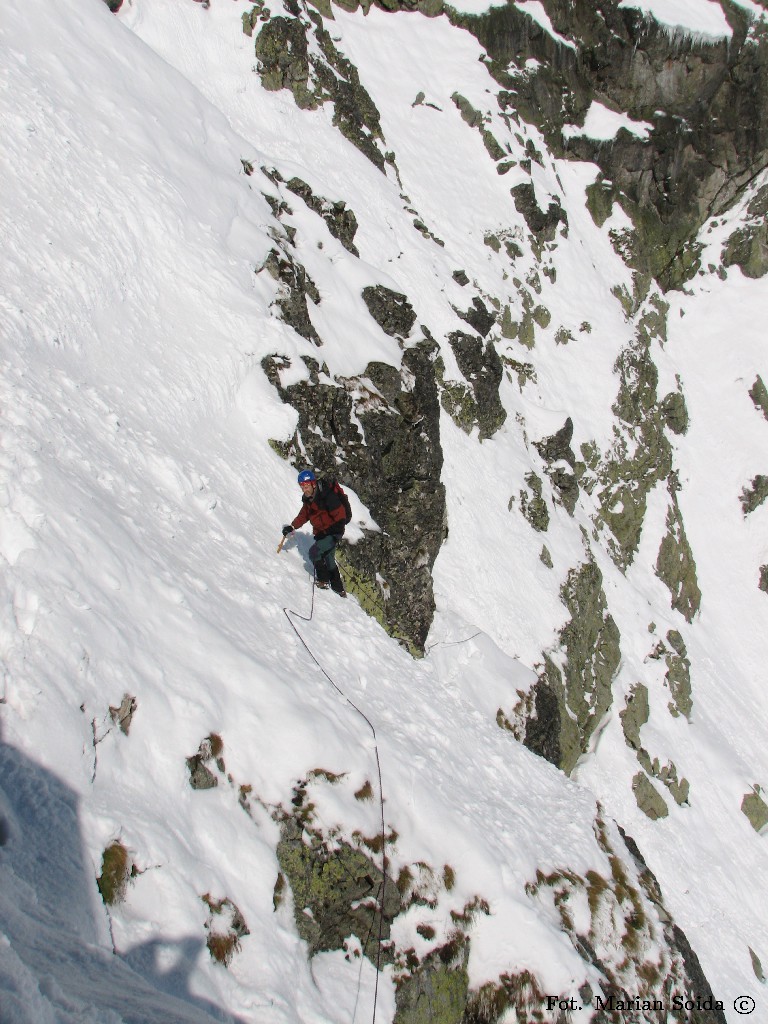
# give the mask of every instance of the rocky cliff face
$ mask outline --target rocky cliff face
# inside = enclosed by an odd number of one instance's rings
[[[634,223],[630,260],[639,272],[653,275],[664,288],[681,286],[698,268],[695,234],[708,218],[722,214],[768,164],[768,83],[765,76],[768,42],[765,25],[753,23],[743,8],[727,1],[722,5],[733,34],[731,40],[707,41],[674,34],[633,8],[611,1],[589,6],[550,0],[545,6],[559,40],[533,23],[523,10],[514,6],[495,8],[483,15],[455,19],[478,36],[490,56],[492,73],[507,90],[505,99],[528,120],[540,126],[552,150],[597,163],[603,176],[596,184],[601,204],[619,203]],[[607,146],[582,136],[563,138],[564,125],[581,125],[594,100],[652,127],[646,140],[621,130]],[[532,57],[538,64],[532,73],[525,65]]]
[[[427,336],[406,349],[399,369],[383,363],[371,362],[360,377],[339,379],[320,382],[321,365],[307,358],[308,380],[282,387],[280,370],[290,370],[290,362],[278,356],[266,358],[263,368],[283,399],[298,411],[298,425],[292,440],[275,443],[276,448],[298,466],[313,465],[328,477],[335,477],[352,486],[374,515],[379,530],[368,532],[363,542],[344,547],[341,557],[348,588],[385,627],[415,652],[423,650],[434,607],[430,572],[446,530],[444,485],[440,481],[442,458],[439,431],[439,407],[434,365],[436,344]]]
[[[768,165],[768,30],[737,4],[724,0],[723,7],[733,37],[713,41],[671,32],[636,9],[608,0],[591,6],[550,0],[544,5],[555,32],[547,32],[516,4],[493,8],[481,15],[463,15],[441,2],[377,4],[385,10],[418,10],[432,17],[441,12],[476,36],[488,55],[488,68],[500,86],[497,102],[541,129],[552,152],[597,163],[603,174],[593,187],[596,216],[604,217],[615,201],[630,216],[635,230],[625,241],[630,262],[640,274],[654,276],[664,288],[680,286],[699,269],[696,234],[707,219],[722,215]],[[381,168],[387,158],[374,143],[382,137],[377,111],[351,66],[338,55],[314,11],[308,18],[295,6],[291,18],[273,18],[260,32],[255,46],[263,81],[268,88],[291,88],[299,105],[312,106],[328,101],[334,104],[334,123]],[[594,101],[651,128],[645,139],[623,130],[607,145],[581,135],[563,135],[565,126],[580,126]],[[764,266],[765,259],[740,237],[728,246],[727,261]],[[322,57],[309,58],[306,39],[308,30],[319,40]],[[485,141],[498,160],[507,155],[489,132]],[[320,7],[324,16],[332,18],[332,6]],[[759,198],[751,211],[759,217]]]

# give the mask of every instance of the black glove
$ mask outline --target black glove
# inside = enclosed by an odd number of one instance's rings
[[[290,525],[283,525],[282,531],[283,537],[286,537],[293,532],[294,532],[294,528]]]

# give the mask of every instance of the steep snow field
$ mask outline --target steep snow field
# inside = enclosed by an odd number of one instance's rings
[[[445,419],[443,437],[450,535],[434,569],[438,608],[426,660],[414,661],[353,601],[318,593],[311,622],[293,621],[342,694],[317,669],[291,629],[283,609],[309,614],[308,535],[276,552],[281,526],[300,506],[294,472],[266,443],[289,435],[295,421],[259,368],[264,355],[314,351],[270,311],[276,282],[260,269],[281,227],[264,197],[279,190],[258,168],[275,167],[350,205],[359,219],[357,261],[297,199],[291,215],[300,256],[324,297],[312,314],[331,374],[359,374],[371,358],[399,363],[399,348],[369,317],[359,293],[370,282],[403,290],[436,338],[462,325],[449,306],[464,301],[450,274],[461,266],[490,294],[510,290],[482,238],[519,217],[477,134],[468,131],[450,97],[456,89],[482,110],[494,106],[476,42],[439,19],[338,13],[331,29],[377,103],[403,182],[383,175],[332,128],[328,111],[299,112],[288,94],[262,90],[238,3],[134,0],[115,18],[100,0],[6,0],[0,30],[3,92],[1,303],[2,329],[2,759],[0,794],[0,1018],[4,1024],[102,1024],[209,1021],[348,1022],[371,1014],[374,968],[337,951],[308,961],[288,904],[273,911],[278,827],[256,799],[249,817],[237,803],[243,786],[266,805],[289,804],[293,785],[314,769],[346,774],[341,785],[317,793],[320,821],[376,835],[379,808],[350,798],[377,771],[373,735],[346,696],[375,724],[388,827],[398,831],[391,870],[416,861],[454,868],[457,883],[432,913],[438,931],[478,893],[494,911],[476,921],[469,970],[472,985],[495,979],[511,963],[530,969],[549,993],[572,992],[593,976],[554,922],[535,911],[523,888],[538,869],[606,870],[592,831],[596,799],[636,838],[731,1021],[734,997],[758,993],[747,946],[768,962],[766,845],[738,808],[752,784],[766,785],[766,597],[757,590],[756,569],[767,560],[765,506],[744,520],[737,495],[764,466],[767,426],[746,394],[764,360],[765,283],[713,278],[673,301],[670,338],[656,358],[671,385],[681,375],[692,427],[679,444],[680,499],[704,594],[701,615],[690,629],[669,607],[669,595],[651,569],[664,528],[662,495],[651,512],[636,566],[624,578],[606,555],[600,563],[625,656],[614,689],[619,699],[645,671],[650,625],[683,630],[693,666],[694,720],[652,718],[644,737],[653,756],[671,757],[691,783],[691,805],[653,824],[638,810],[629,784],[637,766],[614,715],[572,781],[495,725],[495,714],[535,681],[535,665],[567,617],[557,587],[585,554],[579,528],[590,520],[557,510],[546,538],[555,568],[540,563],[541,539],[507,506],[527,470],[528,434],[538,440],[574,415],[575,441],[610,442],[616,353],[633,334],[610,290],[630,276],[582,204],[592,169],[546,160],[534,179],[543,196],[559,189],[571,229],[556,253],[557,289],[545,282],[553,327],[537,354],[538,385],[528,390],[502,384],[508,423],[482,446]],[[235,901],[250,931],[228,971],[212,962],[205,947],[206,894]],[[139,868],[124,904],[107,914],[94,884],[105,846],[119,837]],[[215,790],[194,792],[185,762],[212,732],[223,737],[226,770]],[[109,716],[127,692],[138,708],[127,738]],[[553,344],[553,330],[589,321],[592,334],[564,348]],[[414,231],[400,191],[445,244],[442,249]],[[379,986],[377,1015],[392,1020],[395,987],[388,970]],[[413,915],[397,922],[398,940],[424,949]],[[440,110],[412,103],[420,89]]]

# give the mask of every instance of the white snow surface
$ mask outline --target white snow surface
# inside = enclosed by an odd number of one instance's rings
[[[754,784],[768,788],[768,600],[756,587],[757,568],[768,561],[768,506],[744,519],[738,496],[754,475],[764,471],[768,427],[747,394],[758,371],[767,379],[762,314],[767,282],[705,276],[690,293],[673,297],[668,343],[655,350],[662,390],[680,378],[692,421],[678,444],[679,498],[704,595],[700,617],[687,625],[652,570],[664,530],[665,494],[653,494],[637,562],[626,575],[600,556],[610,608],[623,637],[614,709],[641,679],[666,706],[662,666],[647,657],[669,628],[679,630],[694,668],[692,721],[654,715],[643,735],[652,756],[673,760],[691,784],[691,803],[652,823],[636,806],[630,782],[639,765],[627,748],[616,713],[570,780],[515,741],[494,719],[534,683],[545,651],[568,613],[557,595],[569,569],[585,559],[581,528],[590,528],[588,495],[573,518],[551,507],[552,524],[543,538],[510,506],[532,465],[532,443],[574,418],[573,449],[612,441],[615,357],[633,335],[612,289],[631,286],[630,273],[585,210],[584,191],[596,168],[551,160],[533,166],[533,182],[541,205],[556,195],[568,211],[569,232],[552,255],[558,285],[543,277],[541,299],[554,314],[535,351],[537,382],[501,384],[506,424],[482,445],[444,418],[442,438],[450,533],[434,569],[437,611],[424,660],[414,660],[351,600],[318,594],[311,622],[292,617],[306,643],[342,692],[330,685],[291,629],[285,608],[307,616],[311,600],[307,535],[276,554],[281,525],[300,505],[293,470],[274,453],[267,440],[291,435],[296,415],[281,403],[259,364],[271,352],[324,359],[332,376],[360,374],[373,358],[399,364],[400,347],[370,319],[359,293],[367,283],[407,293],[422,323],[442,342],[470,300],[451,273],[464,267],[481,293],[502,296],[520,314],[519,292],[484,236],[506,229],[522,240],[524,229],[508,193],[517,173],[500,176],[450,98],[456,90],[488,115],[490,130],[519,157],[535,128],[516,126],[517,137],[497,114],[478,43],[443,19],[339,12],[329,29],[378,105],[387,148],[394,150],[403,188],[345,141],[332,125],[330,110],[299,111],[287,92],[266,93],[253,71],[253,41],[241,32],[242,3],[133,0],[113,17],[101,0],[5,0],[0,25],[2,148],[0,555],[2,556],[2,773],[0,776],[0,1017],[3,1024],[344,1023],[368,1017],[374,1000],[374,968],[339,951],[316,957],[310,967],[288,903],[273,911],[278,829],[265,806],[288,805],[294,785],[315,768],[344,775],[338,786],[315,787],[318,821],[325,827],[376,835],[378,804],[353,800],[365,780],[378,784],[371,728],[345,697],[375,725],[388,828],[396,829],[390,870],[422,861],[440,870],[449,863],[457,884],[423,915],[410,913],[396,924],[398,942],[424,950],[417,923],[445,930],[476,894],[491,907],[474,922],[469,973],[474,987],[510,968],[530,969],[546,993],[575,995],[585,981],[600,985],[524,887],[540,870],[611,871],[594,837],[597,800],[638,842],[731,1023],[735,997],[767,998],[753,976],[749,947],[768,964],[766,836],[757,836],[739,808]],[[274,315],[275,283],[262,266],[287,225],[323,301],[311,311],[324,345],[319,351]],[[261,172],[301,177],[325,198],[342,199],[358,214],[358,260],[298,198]],[[228,971],[210,960],[203,897],[234,900],[250,929]],[[103,849],[119,838],[139,869],[124,903],[107,913],[95,886]],[[189,786],[186,762],[207,735],[221,735],[226,769],[214,790],[195,792]],[[714,3],[676,4],[695,32],[725,34]],[[388,967],[378,987],[377,1019],[391,1021],[395,987]],[[137,713],[126,737],[109,714],[127,692]],[[406,205],[446,244],[441,248],[414,229]],[[264,196],[285,199],[291,210],[279,223]],[[447,344],[442,347],[448,379],[459,376]],[[507,347],[519,362],[531,357],[517,341]],[[567,345],[555,343],[558,327],[572,331]],[[650,12],[672,18],[672,0]]]
[[[638,9],[654,18],[657,22],[670,28],[703,39],[731,38],[733,33],[719,0],[621,0],[620,7],[629,7]],[[745,0],[736,0],[742,6]]]
[[[574,43],[563,36],[554,29],[550,18],[543,4],[538,0],[516,0],[515,6],[526,14],[541,27],[562,44],[572,49],[576,48]]]
[[[604,140],[613,139],[622,127],[641,138],[646,138],[653,127],[649,122],[639,122],[629,117],[624,113],[611,110],[597,101],[593,101],[588,109],[583,126],[565,125],[563,129],[563,137],[568,138],[582,135],[595,139]]]

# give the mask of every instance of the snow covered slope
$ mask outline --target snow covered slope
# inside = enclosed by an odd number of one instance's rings
[[[616,436],[617,360],[636,340],[638,320],[661,301],[655,290],[632,316],[617,296],[632,294],[633,278],[608,236],[627,227],[619,210],[599,228],[584,205],[595,167],[550,156],[539,131],[499,109],[478,41],[443,18],[338,11],[326,28],[380,112],[383,171],[337,130],[328,103],[300,111],[289,92],[264,89],[238,3],[131,0],[115,18],[100,0],[6,0],[2,22],[2,505],[2,774],[0,784],[0,1017],[4,1024],[230,1021],[347,1022],[375,1013],[383,1021],[455,1020],[455,985],[479,1020],[521,1020],[553,998],[573,1001],[572,1021],[589,1021],[602,998],[704,997],[710,987],[731,1022],[740,996],[767,1005],[756,962],[768,963],[766,840],[741,809],[768,781],[766,686],[768,597],[756,585],[766,551],[766,504],[746,515],[738,496],[765,467],[768,422],[749,394],[759,374],[768,381],[761,322],[766,280],[705,273],[684,293],[668,294],[667,332],[651,339],[659,396],[683,389],[690,426],[672,439],[679,494],[662,482],[652,489],[635,559],[619,567],[608,530],[596,528],[600,488],[583,485],[571,515],[550,485],[539,443],[573,419],[572,449],[610,451]],[[439,343],[445,382],[464,379],[448,334],[464,330],[473,295],[535,334],[535,348],[499,328],[490,336],[505,364],[498,394],[507,419],[482,443],[443,410],[440,425],[448,532],[433,569],[436,610],[423,659],[414,659],[351,599],[313,593],[304,534],[276,553],[281,527],[299,508],[294,469],[267,442],[292,436],[298,417],[267,380],[261,360],[278,354],[292,364],[283,385],[309,378],[301,359],[320,359],[328,381],[361,376],[373,360],[395,366],[426,331]],[[568,583],[582,566],[597,566],[606,608],[622,639],[609,708],[589,725],[589,741],[570,778],[516,739],[514,709],[536,690],[546,662],[565,672]],[[357,901],[371,917],[369,935],[343,933],[344,945],[316,941],[289,868],[302,843],[379,870],[383,830],[389,881]],[[672,507],[681,509],[703,599],[695,618],[677,612],[654,568]],[[280,284],[267,269],[275,249],[304,267],[320,295],[307,311],[322,346],[300,335],[279,314]],[[356,213],[355,256],[284,183],[295,177]],[[375,323],[361,295],[371,285],[406,294],[417,315],[412,334],[399,340]],[[568,227],[537,251],[509,191],[531,181],[539,207],[565,210]],[[120,843],[128,862],[124,899],[106,906],[104,852]],[[550,526],[542,534],[519,509],[532,471],[544,480]],[[743,204],[703,236],[714,253],[746,216]],[[667,712],[677,676],[688,661],[693,706]],[[652,821],[632,790],[640,773],[667,811]],[[425,1012],[408,983],[429,964],[434,1006]],[[353,492],[354,540],[372,528],[372,513]],[[380,923],[387,931],[381,980],[368,956]],[[690,947],[671,937],[670,913],[698,956],[706,983],[691,968]],[[636,842],[664,897],[622,839],[617,822]],[[472,110],[510,163],[501,174]],[[233,935],[228,968],[208,952]],[[690,792],[679,803],[668,794],[685,778]],[[619,713],[643,701],[646,717]]]

